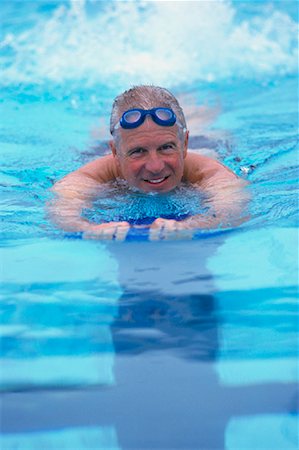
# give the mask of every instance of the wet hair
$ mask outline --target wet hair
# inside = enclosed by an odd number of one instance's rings
[[[148,109],[156,107],[166,107],[172,109],[176,115],[178,121],[182,126],[182,128],[186,128],[186,120],[182,109],[174,95],[166,89],[161,87],[150,85],[138,85],[140,86],[135,86],[116,97],[113,103],[110,120],[110,129],[111,135],[114,131],[114,128],[118,122],[121,116],[126,110],[135,108]],[[183,135],[181,127],[179,127],[179,135],[183,140]]]

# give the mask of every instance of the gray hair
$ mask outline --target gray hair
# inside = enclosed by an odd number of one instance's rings
[[[116,97],[113,103],[110,120],[110,131],[112,135],[114,133],[114,129],[118,122],[121,116],[126,110],[135,108],[148,109],[156,107],[166,107],[172,109],[176,115],[179,123],[181,124],[183,129],[186,129],[186,120],[182,109],[174,95],[164,88],[150,85],[138,85],[140,86],[135,86]],[[181,139],[182,138],[181,131],[179,131]]]

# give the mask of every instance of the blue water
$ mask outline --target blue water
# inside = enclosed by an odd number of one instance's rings
[[[78,0],[70,1],[1,1],[1,132],[2,168],[0,172],[2,228],[1,251],[1,439],[1,449],[71,449],[168,449],[288,450],[298,448],[298,111],[297,46],[298,14],[296,1],[102,2]],[[159,84],[174,91],[184,107],[191,136],[190,148],[218,158],[248,182],[252,200],[249,207],[250,219],[237,228],[197,231],[193,236],[179,235],[174,239],[152,242],[146,229],[132,229],[125,242],[76,239],[59,229],[49,220],[46,204],[51,201],[50,186],[65,174],[109,151],[109,114],[112,100],[121,90],[142,82]],[[151,220],[158,215],[184,217],[202,211],[204,199],[187,186],[165,196],[149,196],[129,191],[122,197],[120,186],[111,186],[85,214],[93,221],[129,218],[132,224]]]

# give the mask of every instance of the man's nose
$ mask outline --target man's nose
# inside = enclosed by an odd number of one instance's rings
[[[163,171],[165,164],[163,159],[160,154],[155,153],[151,153],[153,154],[149,154],[146,163],[146,169],[150,172],[158,174],[159,173]]]

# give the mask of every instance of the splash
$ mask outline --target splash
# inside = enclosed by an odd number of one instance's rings
[[[203,213],[208,211],[208,206],[204,204],[205,196],[194,187],[183,185],[168,193],[157,195],[154,193],[143,193],[133,189],[128,188],[126,182],[118,181],[118,182],[106,185],[104,191],[102,187],[98,195],[97,199],[93,204],[91,208],[84,211],[84,215],[89,221],[97,223],[116,221],[127,221],[131,224],[150,224],[158,217],[170,219],[182,220],[190,216]],[[123,189],[124,185],[127,189],[125,195]]]
[[[9,85],[19,83],[31,83],[35,84],[51,82],[58,84],[84,82],[87,87],[99,84],[107,86],[142,83],[153,83],[168,86],[197,81],[214,82],[233,78],[254,79],[282,76],[297,73],[297,24],[288,14],[273,7],[267,15],[250,15],[244,20],[237,19],[236,5],[228,1],[139,1],[129,1],[98,2],[83,0],[72,0],[68,3],[57,3],[45,12],[48,2],[36,2],[45,6],[28,12],[26,25],[21,28],[11,21],[1,42],[2,83]],[[15,3],[13,12],[17,16],[19,3]]]

